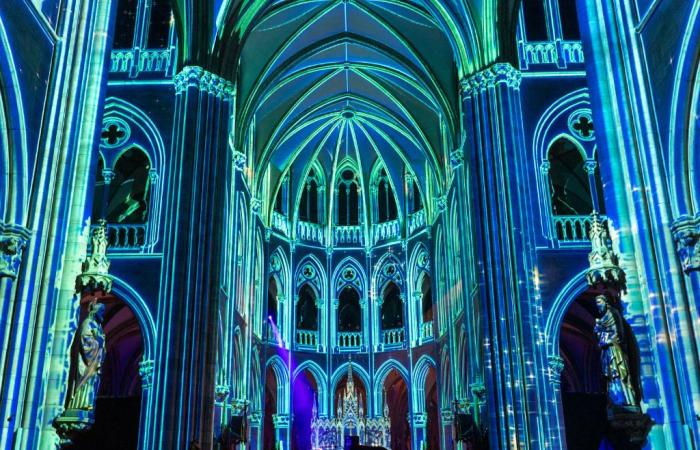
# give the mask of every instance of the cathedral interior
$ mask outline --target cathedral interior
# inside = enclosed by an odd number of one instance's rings
[[[49,449],[98,450],[353,450],[511,450],[700,450],[700,0],[0,0],[0,450]]]

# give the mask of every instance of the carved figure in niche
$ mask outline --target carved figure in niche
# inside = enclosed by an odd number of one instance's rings
[[[627,355],[623,349],[626,348],[626,340],[624,328],[624,319],[618,309],[612,305],[609,299],[603,295],[598,295],[595,300],[597,309],[601,316],[596,321],[594,330],[598,338],[598,342],[601,350],[601,366],[607,385],[608,397],[610,405],[629,406],[638,406],[637,395],[633,384]]]
[[[105,336],[102,325],[105,310],[105,306],[95,300],[89,304],[88,316],[84,319],[79,329],[80,341],[80,347],[77,364],[78,364],[73,393],[67,407],[69,409],[91,411],[94,407],[99,385],[101,369],[106,354],[105,343]]]

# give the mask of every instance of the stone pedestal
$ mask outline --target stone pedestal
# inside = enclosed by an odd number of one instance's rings
[[[94,410],[68,409],[61,414],[54,422],[54,425],[57,430],[60,437],[60,441],[61,445],[67,445],[71,444],[76,435],[90,428],[95,423],[95,417]]]
[[[654,422],[648,414],[642,413],[641,408],[633,406],[613,406],[608,409],[608,428],[607,435],[616,450],[640,450],[645,443],[648,435]]]

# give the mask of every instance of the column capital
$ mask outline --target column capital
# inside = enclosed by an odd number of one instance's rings
[[[676,250],[680,259],[683,270],[688,275],[691,271],[700,271],[700,213],[694,216],[684,215],[675,220],[672,225],[671,230],[676,246]]]
[[[288,428],[290,424],[290,419],[289,414],[273,414],[273,424],[276,429],[283,428]]]
[[[251,209],[254,214],[259,214],[261,209],[262,203],[260,199],[253,197],[251,199]]]
[[[427,414],[425,413],[413,413],[412,416],[413,425],[417,426],[422,428],[426,426],[427,422]]]
[[[521,72],[508,63],[496,63],[484,69],[471,75],[465,77],[460,81],[462,91],[468,95],[473,95],[501,83],[505,83],[509,87],[518,88],[522,78]]]
[[[215,401],[220,404],[223,404],[228,396],[230,391],[229,386],[225,384],[217,384],[215,387]]]
[[[242,171],[244,170],[246,165],[247,159],[246,155],[242,152],[234,149],[233,153],[233,157],[234,169],[238,171]]]
[[[152,386],[152,382],[154,369],[154,361],[151,359],[143,359],[139,364],[139,374],[141,378],[142,385],[142,389],[148,389]]]
[[[115,175],[114,171],[110,168],[103,168],[102,172],[102,176],[105,183],[105,184],[109,185],[113,179],[114,179]]]
[[[592,175],[594,174],[597,167],[597,162],[594,160],[589,160],[585,161],[583,166],[584,170],[588,175]]]
[[[457,169],[458,167],[462,166],[464,157],[463,149],[459,148],[451,151],[450,156],[450,160],[451,166],[453,169]]]
[[[215,74],[210,72],[199,66],[185,66],[174,78],[174,82],[176,93],[184,92],[190,87],[194,87],[200,90],[222,98],[228,98],[233,97],[235,90],[235,84]]]
[[[564,368],[564,361],[562,357],[558,355],[550,355],[547,360],[548,366],[548,375],[551,382],[558,385],[561,381],[561,374]]]
[[[31,231],[28,229],[19,225],[4,223],[0,220],[0,278],[5,277],[13,279],[17,277],[20,264],[23,256],[23,252],[31,235]]]
[[[447,209],[447,195],[442,195],[444,196],[440,196],[435,199],[435,206],[439,214]]]

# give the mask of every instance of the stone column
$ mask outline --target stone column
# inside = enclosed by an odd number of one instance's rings
[[[643,56],[635,8],[632,2],[620,0],[576,1],[585,55],[586,73],[596,130],[596,136],[607,217],[615,252],[620,255],[620,266],[627,276],[627,293],[622,296],[623,312],[637,339],[639,346],[643,395],[646,410],[657,424],[652,430],[649,439],[652,446],[686,448],[691,444],[700,448],[700,425],[696,417],[700,396],[700,357],[693,337],[693,323],[698,316],[693,316],[689,295],[675,249],[671,228],[673,206],[667,174],[665,160],[667,152],[659,144],[658,128],[655,121],[652,84],[647,77],[647,59]],[[659,377],[652,375],[663,372],[673,375]]]
[[[52,449],[59,444],[53,420],[61,414],[66,396],[71,343],[77,326],[76,276],[80,273],[89,234],[88,217],[91,207],[99,124],[107,81],[106,59],[115,1],[68,0],[62,3],[60,18],[51,28],[56,44],[36,69],[45,72],[50,79],[41,113],[30,121],[38,139],[35,147],[26,150],[19,139],[13,151],[32,151],[35,159],[31,175],[18,164],[18,173],[10,173],[10,178],[23,177],[29,181],[23,202],[16,198],[8,205],[2,205],[5,214],[2,235],[8,237],[8,225],[13,229],[10,240],[4,239],[0,252],[6,272],[16,273],[16,281],[10,282],[11,276],[0,277],[0,326],[3,336],[0,381],[0,447],[20,449]],[[17,6],[12,2],[1,2],[0,15]],[[43,33],[38,22],[35,27],[26,28],[27,33]],[[33,75],[17,73],[24,88],[23,78]],[[19,24],[10,21],[5,25],[14,28]],[[22,264],[15,265],[21,255]],[[21,17],[26,12],[17,10]]]
[[[455,440],[453,423],[454,425],[454,414],[452,409],[444,408],[441,411],[441,423],[440,429],[442,430],[441,437],[441,448],[445,450],[453,450],[458,446]]]
[[[561,393],[561,375],[564,368],[564,360],[558,355],[550,355],[548,358],[548,367],[547,374],[550,385],[553,392],[553,398],[559,406],[562,404]],[[559,448],[566,449],[566,439],[563,407],[553,408],[550,411],[550,415],[557,415],[554,419],[555,424],[550,426],[549,444],[551,448]]]
[[[227,145],[233,106],[233,84],[199,67],[188,66],[175,76],[176,99],[172,149],[168,172],[175,182],[166,199],[165,229],[158,312],[159,336],[155,359],[157,368],[154,380],[154,397],[150,439],[147,448],[185,448],[193,442],[204,448],[213,447],[217,338],[217,319],[220,297],[219,283],[223,228],[224,192],[230,176],[229,169],[232,164],[232,155]]]
[[[273,414],[273,424],[275,429],[276,441],[276,450],[285,450],[289,449],[290,435],[290,414]]]
[[[414,444],[414,448],[420,450],[427,449],[427,414],[424,412],[414,412],[412,415],[412,424]]]
[[[464,149],[471,149],[468,171],[471,175],[471,193],[475,232],[474,238],[478,278],[477,283],[484,337],[484,382],[487,392],[489,443],[494,448],[536,448],[542,426],[528,421],[539,421],[543,415],[535,412],[539,407],[535,381],[539,374],[536,368],[542,357],[535,353],[537,309],[534,303],[535,231],[531,218],[535,216],[532,200],[536,195],[530,191],[535,174],[525,147],[522,126],[520,91],[521,73],[509,64],[497,63],[463,80],[463,127],[465,135]]]

